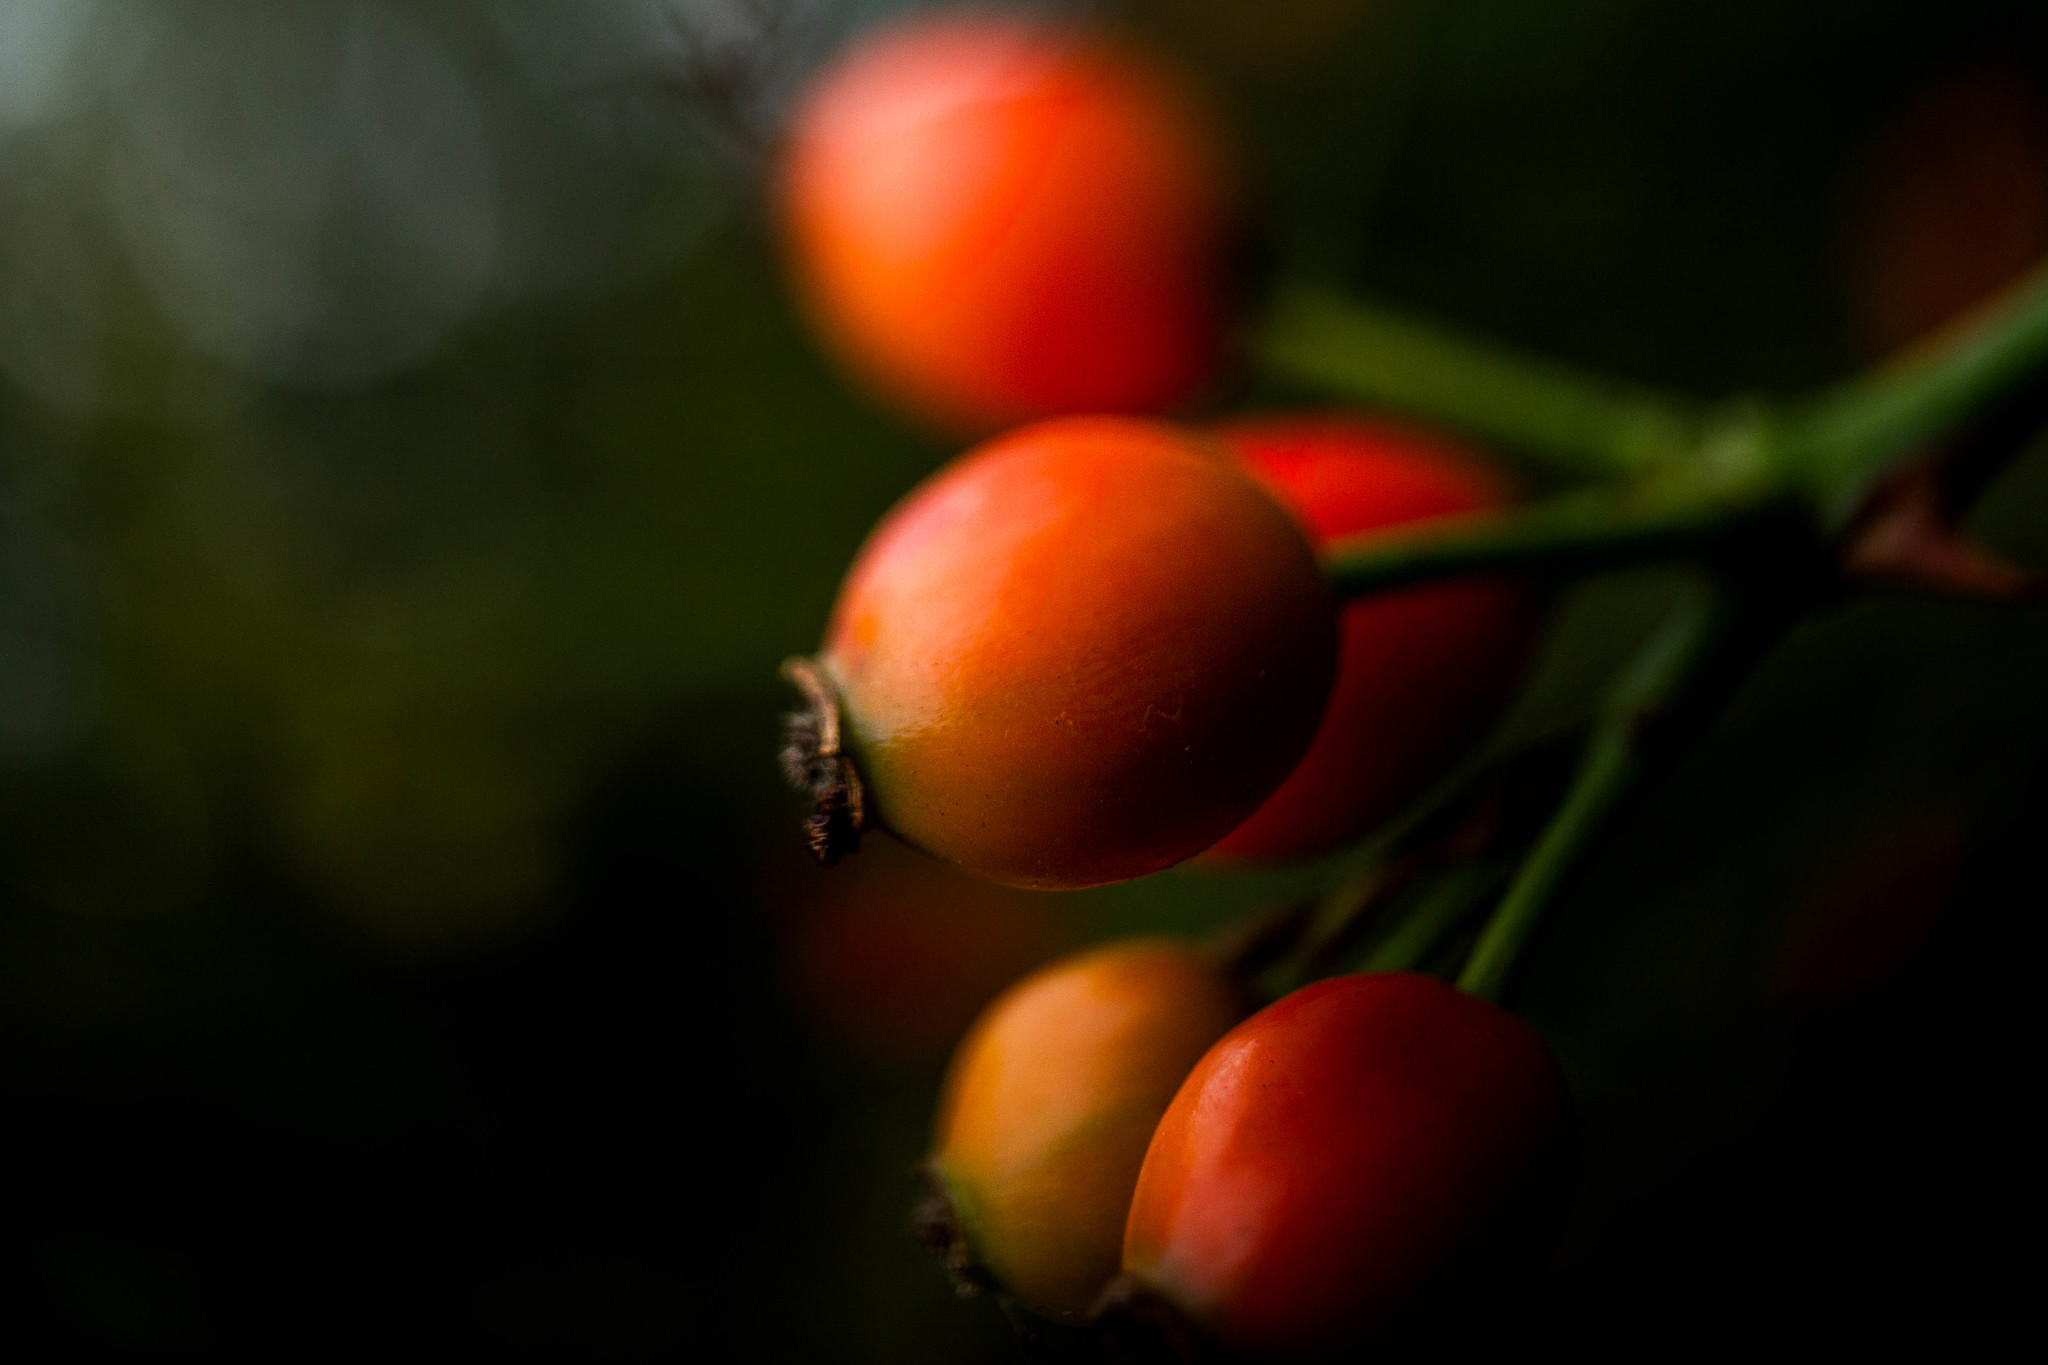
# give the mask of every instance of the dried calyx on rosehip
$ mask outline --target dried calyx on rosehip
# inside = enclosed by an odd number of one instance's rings
[[[1236,461],[1199,434],[1154,420],[1108,417],[1056,419],[1023,428],[966,453],[915,490],[876,528],[844,582],[818,657],[791,666],[808,704],[792,725],[785,766],[817,800],[812,843],[826,862],[856,848],[861,831],[878,827],[989,880],[1045,890],[1100,885],[1156,872],[1200,853],[1241,823],[1282,783],[1313,739],[1336,665],[1337,612],[1332,590],[1302,532]]]

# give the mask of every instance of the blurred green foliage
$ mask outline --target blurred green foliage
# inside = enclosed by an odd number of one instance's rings
[[[869,405],[817,352],[783,293],[759,175],[778,109],[812,63],[884,5],[646,3],[201,8],[25,3],[0,22],[0,1055],[9,1115],[33,1157],[3,1194],[15,1334],[137,1346],[304,1340],[497,1342],[633,1355],[731,1337],[762,1358],[1001,1359],[1007,1334],[987,1305],[958,1305],[899,1233],[933,1080],[865,1072],[805,1025],[783,999],[776,934],[812,892],[772,772],[776,661],[815,642],[839,574],[875,517],[949,453]],[[1564,1056],[1583,1109],[1589,1194],[1556,1300],[1561,1334],[1582,1341],[1623,1290],[1678,1318],[1719,1295],[1755,1305],[1785,1258],[1653,1286],[1642,1249],[1735,1246],[1734,1226],[1839,1260],[1848,1233],[1827,1177],[1849,1125],[1922,1105],[1999,1122],[1996,1093],[1911,1054],[1888,1074],[1871,1050],[2007,1027],[1993,984],[2043,883],[2020,849],[2041,811],[2048,635],[2042,611],[1863,594],[1828,606],[1763,663],[1708,733],[1614,827],[1536,945],[1518,1000]],[[2003,62],[2048,89],[2048,19],[1996,0],[1386,0],[1254,7],[1144,0],[1122,16],[1182,57],[1243,129],[1273,265],[1576,362],[1706,395],[1802,389],[1858,364],[1845,261],[1855,179],[1886,121],[1924,85],[1970,62]],[[1927,829],[1953,905],[1850,1005],[1810,1006],[1779,988],[1789,928],[1898,828]],[[1516,724],[1566,724],[1648,623],[1669,574],[1651,569],[1573,588]],[[1250,878],[1178,873],[1081,897],[1070,909],[1087,934],[1211,926],[1312,880],[1314,870]],[[2038,447],[1987,495],[1974,526],[2014,556],[2048,564],[2048,449]],[[445,138],[406,162],[403,116],[440,113],[491,148],[488,176],[450,179],[433,158],[477,155]],[[357,93],[284,117],[287,83],[242,77],[280,53]],[[470,257],[435,225],[486,212],[490,268],[459,292],[432,283]],[[306,190],[276,123],[342,170]],[[1271,405],[1303,397],[1242,374],[1214,405]],[[346,351],[345,379],[294,365]]]

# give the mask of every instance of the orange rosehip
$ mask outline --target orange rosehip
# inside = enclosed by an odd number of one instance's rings
[[[829,859],[840,846],[835,828],[875,825],[990,880],[1043,889],[1084,887],[1142,876],[1194,856],[1240,823],[1284,780],[1314,735],[1335,665],[1337,620],[1332,592],[1306,541],[1284,513],[1234,461],[1189,431],[1139,418],[1067,418],[1026,427],[969,452],[914,491],[874,532],[845,581],[811,679],[829,723],[810,727],[810,757],[794,763],[815,789],[841,771],[854,790],[813,830]]]
[[[1268,861],[1313,856],[1360,836],[1417,793],[1495,718],[1517,679],[1536,620],[1530,593],[1511,579],[1480,578],[1414,587],[1348,603],[1343,610],[1339,669],[1316,741],[1290,777],[1249,819],[1210,850],[1213,861]],[[1490,510],[1508,502],[1508,484],[1484,459],[1445,438],[1390,423],[1337,416],[1291,416],[1236,422],[1219,432],[1319,545],[1334,538],[1421,519]]]
[[[1221,141],[1195,100],[1168,73],[1127,45],[1089,32],[978,12],[918,16],[869,37],[824,76],[794,120],[781,170],[781,218],[795,282],[818,326],[852,368],[894,401],[946,430],[978,432],[1066,411],[1150,411],[1186,398],[1204,384],[1218,355],[1224,309],[1229,183]]]
[[[1505,1011],[1426,976],[1385,974],[1333,978],[1305,987],[1252,1016],[1223,1037],[1192,1070],[1155,1131],[1136,1187],[1125,1234],[1121,1291],[1142,1290],[1164,1299],[1204,1336],[1229,1350],[1262,1357],[1304,1355],[1350,1347],[1387,1322],[1533,1174],[1567,1117],[1568,1101],[1559,1070],[1535,1031]]]
[[[949,1250],[1029,1307],[1054,1319],[1079,1320],[1117,1271],[1131,1192],[1153,1130],[1189,1069],[1245,1012],[1239,991],[1212,959],[1187,944],[1149,939],[1112,944],[1052,964],[1017,984],[989,1006],[954,1055],[937,1120],[931,1169],[950,1205]]]

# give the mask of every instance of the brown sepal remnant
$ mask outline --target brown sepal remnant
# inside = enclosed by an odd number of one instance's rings
[[[915,1172],[923,1191],[913,1210],[910,1222],[911,1233],[925,1251],[942,1261],[951,1277],[956,1293],[963,1298],[999,1291],[1000,1287],[985,1268],[975,1260],[964,1229],[942,1181],[930,1161],[919,1162]]]
[[[1852,578],[1985,600],[2015,601],[2038,597],[2045,587],[2041,576],[2005,560],[1964,538],[1944,497],[1942,460],[1921,460],[1891,474],[1872,489],[1843,541],[1843,569]]]
[[[863,831],[871,827],[863,784],[851,759],[842,751],[840,706],[829,678],[814,660],[799,656],[785,661],[780,674],[804,695],[805,706],[785,716],[785,741],[780,760],[788,780],[812,799],[814,809],[804,825],[808,846],[820,865],[830,867],[859,848]]]
[[[1028,1357],[1096,1360],[1108,1365],[1221,1365],[1226,1360],[1174,1304],[1129,1275],[1120,1275],[1103,1290],[1085,1328],[1063,1328],[1023,1314],[1008,1299],[1003,1300]],[[1005,1294],[1002,1284],[975,1257],[964,1228],[932,1160],[927,1157],[914,1168],[922,1193],[911,1214],[910,1231],[923,1249],[944,1263],[957,1294],[963,1298]]]
[[[1091,1316],[1102,1358],[1118,1365],[1208,1365],[1225,1359],[1178,1307],[1134,1277],[1124,1274],[1111,1281],[1105,1288]]]

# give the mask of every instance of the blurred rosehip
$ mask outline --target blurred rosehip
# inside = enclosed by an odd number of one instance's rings
[[[1124,1272],[1111,1296],[1156,1295],[1204,1336],[1228,1350],[1264,1357],[1302,1355],[1354,1346],[1401,1310],[1538,1170],[1567,1118],[1568,1101],[1559,1070],[1533,1029],[1499,1008],[1421,975],[1345,976],[1315,983],[1262,1010],[1224,1036],[1190,1073],[1156,1131],[1135,1190],[1124,1241]]]
[[[1103,884],[1155,872],[1197,854],[1235,827],[1279,785],[1306,749],[1321,715],[1335,663],[1337,622],[1333,593],[1302,534],[1238,464],[1188,430],[1137,418],[1066,418],[1032,425],[972,450],[914,491],[875,531],[844,582],[817,666],[837,694],[829,729],[818,722],[793,734],[791,769],[819,790],[824,822],[813,836],[828,859],[842,845],[836,825],[878,824],[920,848],[994,881],[1049,890]],[[836,746],[843,746],[858,777],[855,793],[826,790],[838,776]]]
[[[1339,669],[1316,741],[1289,778],[1253,816],[1210,850],[1211,861],[1266,861],[1313,856],[1356,838],[1396,810],[1469,746],[1495,717],[1517,681],[1536,621],[1531,593],[1510,579],[1484,578],[1437,584],[1371,596],[1343,608]],[[1508,502],[1507,481],[1481,457],[1443,437],[1386,422],[1328,415],[1263,418],[1225,426],[1221,434],[1320,545],[1334,538],[1427,518],[1490,510]]]
[[[985,1004],[1004,987],[1054,955],[1067,937],[1065,916],[1043,895],[991,885],[888,841],[881,841],[829,877],[810,871],[810,898],[796,911],[786,935],[788,980],[795,1000],[828,1037],[864,1062],[904,1074],[937,1067]]]
[[[1214,961],[1189,945],[1149,939],[1116,943],[1065,959],[1020,982],[989,1007],[954,1056],[938,1117],[931,1168],[949,1208],[939,1228],[957,1267],[989,1277],[1028,1307],[1057,1319],[1082,1318],[1117,1270],[1131,1192],[1156,1123],[1194,1062],[1245,1012],[1239,991]]]
[[[1838,846],[1792,906],[1769,966],[1772,997],[1798,1008],[1824,1008],[1846,1003],[1884,984],[1902,969],[1932,932],[1954,896],[1969,847],[1969,828],[1954,811],[1931,809],[1900,813],[1878,820]]]
[[[782,224],[796,284],[818,326],[848,364],[893,401],[947,431],[983,432],[1034,417],[1084,411],[1152,411],[1189,397],[1205,383],[1219,357],[1231,199],[1226,153],[1207,115],[1170,74],[1129,45],[1089,31],[973,11],[918,16],[869,37],[823,76],[793,122],[781,171]]]
[[[1853,231],[1855,304],[1866,340],[1884,351],[1911,342],[1991,295],[2048,252],[2048,138],[2038,92],[2024,75],[1999,65],[1962,71],[1930,89],[1908,106],[1876,146],[1859,196]]]

